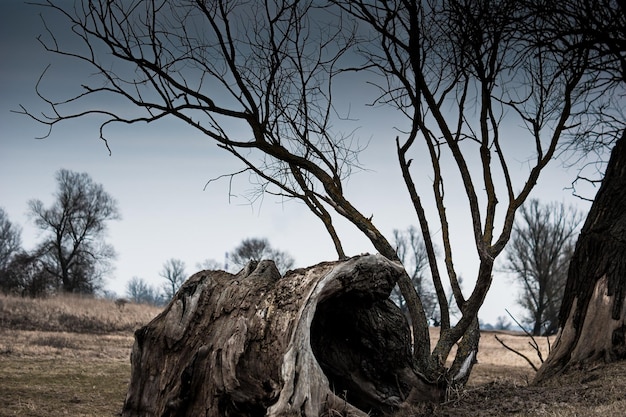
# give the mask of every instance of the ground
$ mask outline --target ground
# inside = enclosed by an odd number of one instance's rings
[[[467,386],[463,389],[453,392],[448,392],[446,403],[439,405],[426,405],[399,412],[395,417],[406,417],[431,416],[438,417],[529,416],[579,417],[596,416],[610,417],[623,415],[626,408],[626,362],[621,362],[608,364],[600,363],[591,364],[583,369],[573,370],[540,386],[531,385],[535,372],[525,359],[507,350],[496,340],[496,336],[506,344],[523,353],[538,367],[541,363],[536,350],[530,345],[531,339],[524,334],[508,332],[482,332],[478,360]],[[553,339],[537,338],[537,342],[544,359],[547,355]],[[436,338],[436,329],[431,336]]]
[[[68,299],[30,300],[0,296],[0,416],[117,416],[121,410],[130,376],[129,354],[133,341],[133,330],[160,312],[158,308],[129,304],[119,308],[113,301],[101,300]],[[572,371],[539,387],[528,385],[535,373],[525,360],[502,347],[495,339],[495,334],[507,344],[524,353],[538,365],[540,361],[535,351],[528,343],[530,339],[521,334],[484,332],[482,336],[478,361],[466,388],[448,393],[446,403],[439,405],[425,405],[398,412],[396,417],[439,416],[461,417],[470,416],[601,416],[605,417],[623,415],[626,405],[626,362],[610,364],[593,364],[584,369]],[[544,357],[547,353],[547,340],[538,340]],[[433,328],[431,337],[436,338],[437,330]]]
[[[447,403],[443,405],[414,410],[410,413],[396,416],[448,416],[452,417],[501,416],[557,416],[561,417],[604,416],[622,416],[626,407],[626,362],[597,365],[589,369],[573,371],[543,386],[529,386],[515,377],[498,377],[493,381],[467,387],[459,392],[450,393]]]

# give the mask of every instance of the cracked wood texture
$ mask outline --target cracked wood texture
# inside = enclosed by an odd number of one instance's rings
[[[554,347],[540,369],[535,379],[537,383],[566,371],[570,367],[581,366],[598,360],[611,361],[626,359],[626,130],[614,147],[602,182],[580,234],[569,268],[567,281],[559,318],[561,329]]]
[[[401,312],[387,297],[402,272],[401,266],[379,255],[364,255],[342,261],[323,263],[309,268],[290,271],[282,278],[272,261],[253,262],[236,275],[220,271],[201,271],[190,277],[163,312],[147,325],[137,331],[131,356],[132,374],[122,416],[299,416],[316,417],[326,415],[358,416],[381,415],[413,402],[438,400],[444,388],[428,381],[415,371],[412,360],[409,328]]]

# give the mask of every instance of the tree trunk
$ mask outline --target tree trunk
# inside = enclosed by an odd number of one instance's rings
[[[122,416],[299,416],[316,417],[324,415],[360,416],[379,415],[409,402],[436,400],[441,398],[444,388],[428,381],[414,369],[411,353],[410,330],[401,312],[387,297],[403,271],[401,266],[379,255],[366,255],[346,260],[318,265],[289,272],[282,278],[271,260],[248,264],[237,276],[221,271],[200,271],[186,282],[163,312],[150,323],[137,331],[131,357],[132,375]]]
[[[626,130],[613,149],[602,184],[598,192],[579,237],[573,257],[571,261],[559,319],[561,329],[556,343],[548,358],[539,371],[535,379],[538,382],[558,374],[571,367],[598,360],[612,361],[626,358],[626,155]]]
[[[543,319],[543,311],[541,307],[539,307],[535,313],[534,316],[534,324],[532,332],[533,337],[534,336],[541,336],[543,331],[542,321]]]

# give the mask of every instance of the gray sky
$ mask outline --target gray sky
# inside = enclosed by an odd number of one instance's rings
[[[112,156],[98,136],[98,123],[89,119],[72,121],[59,125],[47,139],[37,140],[47,129],[28,118],[11,112],[22,104],[39,112],[47,109],[35,92],[35,83],[47,65],[52,64],[45,84],[46,92],[53,94],[76,88],[76,68],[45,52],[35,39],[43,29],[35,8],[12,0],[0,2],[0,31],[0,205],[7,211],[10,220],[22,226],[24,247],[31,250],[40,238],[26,216],[27,200],[37,198],[50,205],[56,186],[53,173],[62,168],[88,173],[118,201],[123,220],[110,223],[108,240],[117,250],[116,269],[106,282],[106,288],[123,295],[128,279],[138,276],[159,287],[162,281],[158,274],[167,258],[178,258],[186,262],[188,274],[195,272],[195,264],[209,258],[223,262],[225,252],[231,250],[245,237],[267,237],[274,247],[289,252],[296,260],[296,266],[302,267],[337,258],[332,245],[320,222],[300,203],[278,201],[270,195],[252,207],[243,197],[229,196],[228,178],[213,183],[203,189],[210,179],[239,170],[241,165],[209,140],[177,121],[163,120],[153,125],[117,126],[107,131]],[[367,170],[354,174],[345,192],[362,212],[374,215],[374,223],[389,238],[394,228],[403,229],[417,222],[403,187],[395,155],[393,115],[363,105],[362,87],[345,85],[344,92],[355,114],[359,115],[357,136],[370,143],[360,160]],[[477,262],[466,204],[460,189],[450,185],[447,207],[457,234],[454,241],[458,271],[466,280],[464,288],[469,289],[476,274]],[[546,201],[562,201],[588,208],[566,190],[577,171],[565,170],[557,161],[541,178],[537,190],[531,196]],[[496,271],[493,286],[479,317],[492,323],[508,309],[515,311],[516,288],[506,276]],[[352,226],[338,219],[339,231],[349,255],[374,251],[370,243]],[[233,194],[243,194],[249,187],[246,177],[240,176],[233,184]],[[424,190],[429,190],[429,170],[424,169]],[[522,158],[518,163],[521,171],[525,165]]]

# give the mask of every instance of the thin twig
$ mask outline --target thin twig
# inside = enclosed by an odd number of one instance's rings
[[[494,335],[495,339],[504,347],[508,350],[520,356],[526,360],[534,370],[537,373],[538,369],[528,357],[522,353],[511,347],[507,345],[496,335]]]
[[[544,362],[542,354],[538,344],[533,335],[522,326],[508,310],[509,309],[505,309],[505,310],[509,316],[524,332],[527,336],[531,338],[531,342],[529,342],[529,345],[535,350],[540,361],[542,363]],[[534,366],[532,367],[536,370]]]

